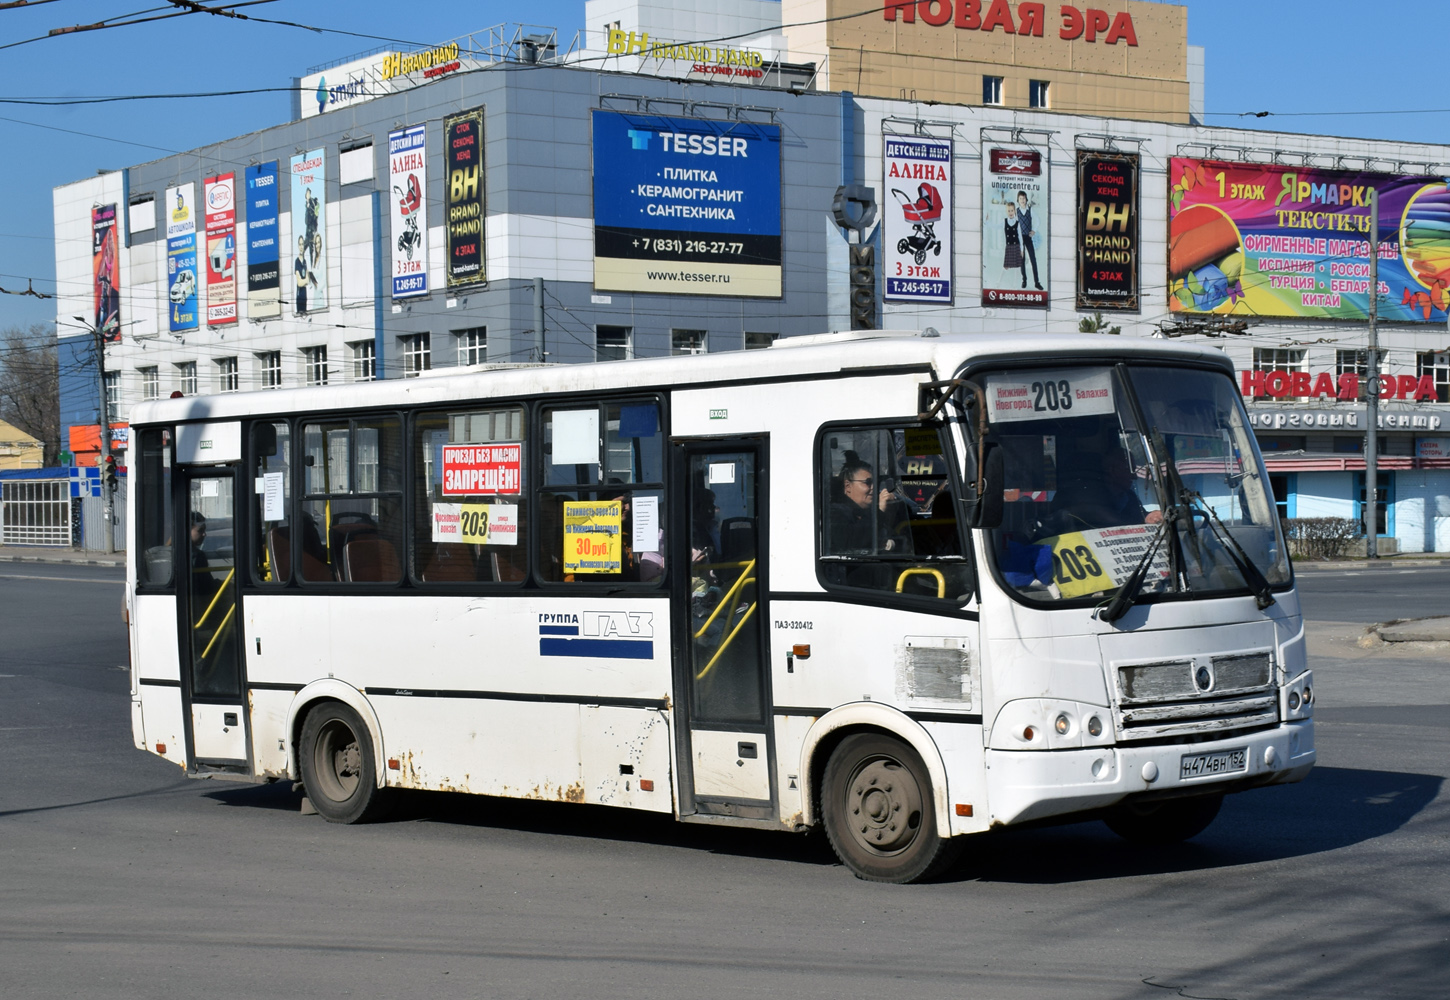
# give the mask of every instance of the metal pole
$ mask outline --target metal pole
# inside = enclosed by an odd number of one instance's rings
[[[111,457],[108,399],[106,389],[106,374],[104,354],[104,334],[98,329],[93,328],[99,375],[100,469],[104,515],[104,540],[107,553],[115,553],[113,494],[105,482],[105,473]]]
[[[533,282],[533,310],[535,334],[538,358],[541,363],[546,360],[546,348],[544,324],[544,286],[542,277],[534,277]]]
[[[1377,191],[1372,187],[1369,192],[1370,236],[1367,381],[1366,398],[1367,402],[1365,448],[1365,505],[1363,509],[1366,533],[1366,557],[1373,560],[1379,557],[1377,544],[1378,498],[1377,482],[1378,478],[1378,388],[1379,376],[1377,326],[1378,273],[1379,242],[1378,229],[1378,204]]]

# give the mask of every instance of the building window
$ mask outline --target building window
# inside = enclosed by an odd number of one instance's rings
[[[596,361],[624,360],[632,357],[631,342],[632,328],[619,326],[601,326],[596,327]]]
[[[1417,357],[1417,377],[1422,378],[1430,376],[1434,385],[1437,402],[1450,402],[1450,352],[1418,352]]]
[[[303,347],[304,373],[307,384],[312,385],[325,385],[328,381],[327,356],[327,346]]]
[[[371,340],[350,343],[352,363],[352,381],[371,381],[376,379],[375,341]]]
[[[401,354],[403,362],[403,378],[415,377],[422,372],[431,369],[431,335],[426,333],[401,337],[400,341],[402,349]]]
[[[480,327],[470,329],[455,331],[458,345],[458,366],[468,366],[485,363],[487,358],[487,333],[486,328]]]
[[[1305,350],[1283,349],[1255,348],[1253,352],[1253,367],[1255,371],[1267,372],[1276,371],[1305,371]]]
[[[1029,107],[1034,108],[1040,108],[1044,109],[1049,107],[1049,82],[1042,80],[1031,80],[1029,84]]]
[[[119,421],[120,385],[120,373],[112,371],[104,374],[105,393],[107,413],[106,420],[108,424]]]
[[[261,352],[257,356],[260,363],[263,389],[270,389],[279,388],[282,383],[282,376],[281,355],[280,351]]]
[[[158,366],[149,366],[138,369],[141,376],[142,386],[142,400],[155,400],[160,398],[159,371]]]
[[[694,355],[706,353],[706,330],[686,330],[676,329],[671,331],[671,356]]]
[[[1347,350],[1341,349],[1336,351],[1336,377],[1345,374],[1356,374],[1359,379],[1357,399],[1362,400],[1366,398],[1366,390],[1368,375],[1368,350]],[[1386,359],[1386,351],[1379,350],[1379,371],[1383,371]]]
[[[1003,78],[999,76],[984,76],[982,80],[982,102],[986,105],[1002,105],[1002,90]]]
[[[193,396],[198,394],[198,382],[196,361],[180,363],[176,365],[180,391],[186,396]]]
[[[239,389],[238,366],[238,359],[234,357],[216,359],[219,391],[223,393],[235,392]]]
[[[746,350],[763,349],[770,347],[776,340],[780,334],[761,332],[745,332],[744,346]]]

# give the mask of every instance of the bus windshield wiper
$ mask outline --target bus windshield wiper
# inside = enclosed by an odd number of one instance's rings
[[[1263,610],[1275,603],[1268,580],[1244,551],[1238,541],[1221,521],[1211,505],[1203,501],[1202,494],[1184,489],[1183,494],[1185,504],[1190,511],[1197,510],[1203,512],[1215,537],[1224,548],[1235,565],[1247,586],[1253,594],[1258,608]]]
[[[1158,548],[1166,534],[1171,518],[1165,517],[1159,524],[1142,556],[1127,579],[1120,587],[1116,595],[1098,607],[1097,618],[1107,622],[1114,622],[1123,616],[1133,604],[1141,587]]]

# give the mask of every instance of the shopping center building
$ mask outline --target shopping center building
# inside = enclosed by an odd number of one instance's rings
[[[1204,53],[1187,45],[1187,10],[1174,4],[1116,0],[1097,7],[967,0],[890,3],[740,0],[684,4],[588,0],[582,31],[498,27],[411,52],[380,52],[315,67],[298,77],[291,122],[55,188],[55,239],[62,371],[79,370],[97,326],[106,333],[105,371],[118,445],[130,406],[141,399],[414,375],[429,369],[479,364],[554,363],[767,347],[774,339],[862,325],[1036,334],[1100,325],[1103,334],[1208,341],[1232,357],[1286,517],[1363,517],[1370,187],[1379,191],[1381,549],[1450,551],[1450,337],[1446,333],[1450,259],[1440,260],[1450,146],[1204,127]],[[95,455],[99,372],[65,376],[61,412],[82,463]],[[863,236],[873,255],[869,290],[852,287],[854,231],[832,212],[840,187],[868,187],[878,214]]]

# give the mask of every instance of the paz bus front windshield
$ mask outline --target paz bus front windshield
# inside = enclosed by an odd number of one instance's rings
[[[992,534],[994,556],[1002,579],[1016,593],[1028,601],[1100,600],[1116,592],[1142,564],[1145,573],[1139,595],[1241,593],[1250,587],[1240,563],[1250,560],[1272,587],[1289,583],[1289,566],[1265,472],[1232,381],[1221,373],[1183,368],[1136,366],[1022,369],[985,376],[992,439],[1004,454],[1004,517]]]

